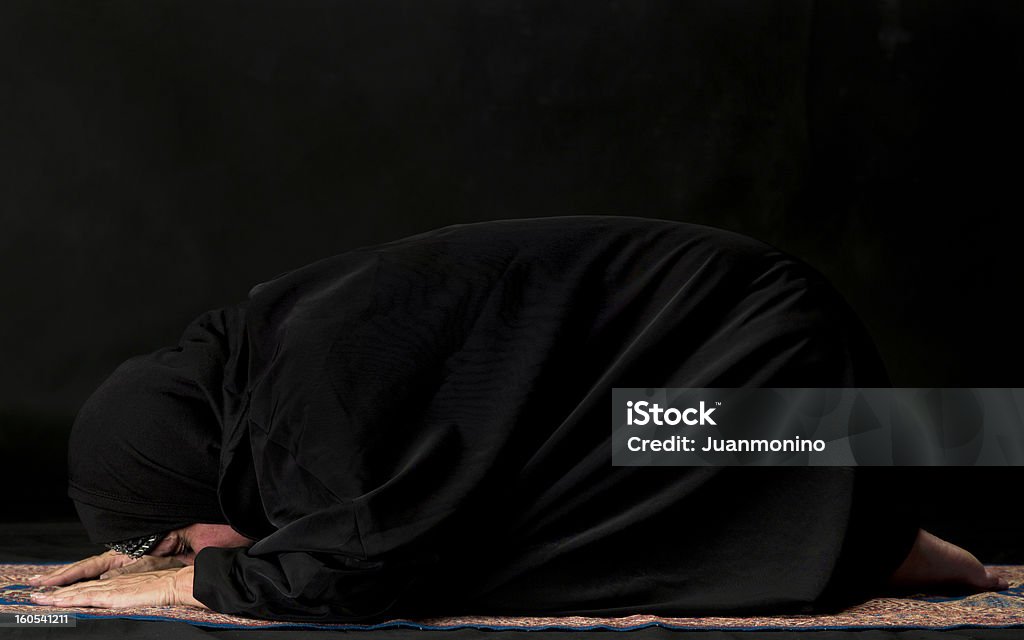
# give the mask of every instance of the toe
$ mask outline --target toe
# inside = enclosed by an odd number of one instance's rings
[[[1009,588],[1009,583],[1005,578],[991,568],[986,568],[987,589],[990,590],[1001,591]]]

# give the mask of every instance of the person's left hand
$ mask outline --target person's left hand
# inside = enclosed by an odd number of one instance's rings
[[[176,605],[185,605],[208,608],[193,597],[194,565],[178,569],[166,569],[147,572],[120,575],[102,580],[83,582],[64,587],[51,592],[32,594],[32,603],[65,607],[89,607],[112,608]]]

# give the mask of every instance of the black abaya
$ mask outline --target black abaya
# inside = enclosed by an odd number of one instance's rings
[[[655,220],[592,216],[506,221],[456,226],[322,260],[255,287],[243,304],[208,313],[194,323],[169,360],[183,397],[205,398],[222,444],[199,457],[218,466],[216,494],[225,520],[258,543],[248,549],[206,548],[197,555],[194,596],[216,611],[296,621],[368,621],[385,617],[456,614],[698,615],[712,613],[807,611],[862,596],[892,571],[909,549],[916,527],[887,493],[860,470],[845,468],[670,468],[612,467],[608,410],[612,387],[886,386],[885,373],[872,345],[843,302],[813,270],[763,244],[711,228]],[[133,483],[89,476],[72,447],[72,476],[80,509],[108,512],[120,493],[103,488]],[[116,390],[106,402],[91,402],[75,424],[79,443],[119,435],[104,426],[117,411]],[[115,535],[117,518],[107,518],[110,529],[91,532],[97,542]],[[121,509],[145,520],[145,505]],[[149,428],[135,411],[130,418],[143,433]],[[145,449],[149,440],[136,434],[133,447]]]

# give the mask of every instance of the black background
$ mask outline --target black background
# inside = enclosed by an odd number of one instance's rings
[[[0,440],[6,482],[0,518],[7,521],[74,517],[64,493],[67,431],[81,402],[124,358],[173,343],[187,323],[203,311],[241,300],[251,285],[318,258],[448,224],[515,217],[600,213],[649,216],[710,224],[752,235],[806,260],[828,276],[860,315],[878,342],[896,386],[1024,386],[1019,213],[1024,5],[1013,2],[944,1],[565,1],[179,2],[5,0],[0,6]],[[988,560],[1024,562],[1017,469],[948,468],[893,472],[893,490],[925,508],[927,524]]]

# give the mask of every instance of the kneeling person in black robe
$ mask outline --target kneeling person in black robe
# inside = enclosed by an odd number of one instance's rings
[[[178,345],[124,362],[89,400],[77,416],[69,447],[69,493],[92,540],[112,550],[39,578],[35,584],[69,585],[37,602],[102,606],[189,604],[227,613],[291,621],[367,622],[386,618],[466,614],[615,616],[807,612],[851,602],[895,585],[950,582],[981,590],[1002,584],[970,555],[919,530],[881,478],[850,468],[754,468],[612,467],[607,408],[612,387],[887,386],[886,375],[870,341],[841,299],[813,270],[767,246],[722,230],[658,220],[593,216],[504,221],[451,227],[325,259],[254,287],[245,302],[203,314],[188,327]]]

